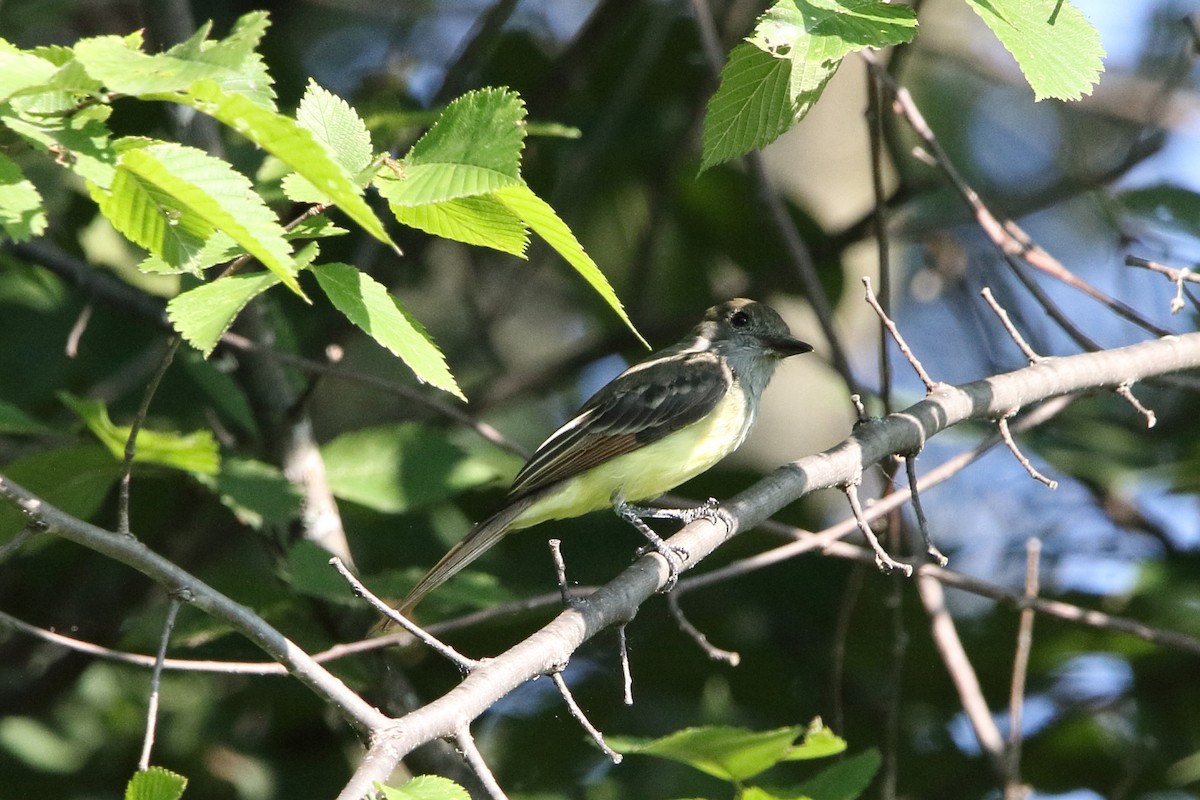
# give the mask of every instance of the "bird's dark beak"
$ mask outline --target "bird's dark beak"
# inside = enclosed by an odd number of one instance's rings
[[[810,352],[814,349],[810,344],[788,335],[774,335],[763,337],[762,342],[769,349],[779,358],[784,358]]]

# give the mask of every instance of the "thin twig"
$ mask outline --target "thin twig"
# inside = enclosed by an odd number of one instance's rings
[[[468,765],[478,778],[492,800],[508,800],[507,796],[496,779],[479,750],[468,726],[463,726],[455,735],[456,742]]]
[[[872,220],[876,242],[880,285],[880,302],[885,314],[889,314],[891,291],[889,239],[887,233],[887,208],[883,174],[883,124],[882,101],[883,88],[877,74],[882,68],[875,53],[868,50],[865,56],[868,100],[866,119],[869,137],[873,198]],[[891,413],[891,362],[886,333],[881,328],[879,347],[880,391],[884,404],[884,413]]]
[[[147,416],[151,402],[164,375],[171,363],[182,341],[182,336],[176,335],[171,340],[157,370],[152,377],[144,393],[142,401],[137,413],[132,421],[130,431],[125,444],[119,488],[118,507],[118,532],[130,536],[129,510],[132,466],[136,450],[136,442],[141,428]]]
[[[138,770],[143,771],[149,768],[150,757],[155,737],[159,704],[160,686],[163,664],[176,617],[183,602],[188,598],[179,594],[173,594],[170,598],[159,647],[151,677],[150,689],[147,707],[147,720],[142,749],[138,764]]]
[[[566,564],[561,552],[561,539],[551,538],[548,542],[555,571],[556,580],[564,607],[570,607],[574,601],[572,597],[566,573]]]
[[[945,597],[942,584],[921,570],[917,582],[918,592],[930,619],[932,636],[948,672],[954,684],[964,711],[974,731],[981,749],[990,759],[999,776],[1004,776],[1004,746],[1002,738],[984,697],[975,671],[963,647],[954,622],[945,605]]]
[[[711,644],[705,635],[688,620],[680,607],[677,595],[673,592],[667,595],[668,608],[673,618],[682,631],[690,637],[705,653],[712,660],[720,661],[736,667],[740,662],[740,653],[723,649]]]
[[[1157,421],[1155,413],[1151,410],[1147,408],[1133,395],[1129,383],[1124,383],[1115,388],[1113,391],[1131,405],[1133,409],[1145,418],[1147,428],[1151,428],[1155,427]]]
[[[608,746],[601,732],[593,726],[575,700],[566,683],[561,670],[556,670],[549,675],[560,692],[571,714],[591,737],[610,760],[615,764],[621,763],[623,757]]]
[[[927,520],[920,501],[915,463],[916,457],[910,455],[903,458],[905,465],[908,482],[913,508],[918,524],[918,528],[928,555],[933,558],[939,566],[944,566],[948,563],[948,559],[936,546],[933,542],[929,530]]]
[[[421,641],[428,647],[454,663],[466,673],[478,668],[479,662],[463,655],[431,634],[391,607],[366,588],[349,570],[340,558],[334,556],[329,561],[347,582],[356,595],[364,598],[374,608],[390,620],[404,628],[407,632]]]
[[[906,358],[926,387],[927,393],[932,391],[937,387],[937,383],[931,379],[919,360],[915,356],[896,326],[876,298],[871,286],[870,277],[863,276],[862,281],[865,288],[866,299],[879,317],[883,325],[891,335],[897,344],[901,352]]]
[[[634,702],[633,695],[633,684],[627,637],[627,622],[617,625],[618,648],[623,682],[623,701],[626,706],[632,706]]]
[[[1036,353],[1013,324],[1007,312],[995,299],[989,287],[985,287],[979,292],[997,316],[1007,332],[1024,354],[1031,364],[1040,362],[1044,359]]]
[[[856,484],[846,484],[843,489],[848,499],[859,529],[863,534],[875,552],[877,568],[886,573],[895,570],[899,570],[907,577],[912,575],[913,569],[912,565],[896,561],[886,552],[864,517],[862,508],[859,501]]]
[[[68,335],[65,347],[65,353],[68,358],[75,358],[78,353],[79,344],[83,334],[86,330],[94,310],[94,303],[90,301],[83,306],[77,319],[70,331]]]
[[[5,562],[24,546],[24,545],[40,532],[40,528],[31,524],[24,527],[7,542],[0,546],[0,564]]]
[[[1200,283],[1200,272],[1196,272],[1189,268],[1173,268],[1157,262],[1130,255],[1125,258],[1125,265],[1147,269],[1163,275],[1173,282],[1177,292],[1170,305],[1171,314],[1176,314],[1183,308],[1185,295],[1197,310],[1200,310],[1200,303],[1190,292],[1186,291],[1184,284],[1188,282]]]
[[[1014,659],[1009,705],[1010,713],[1010,724],[1004,795],[1005,800],[1023,800],[1029,793],[1020,780],[1020,763],[1023,738],[1023,710],[1030,652],[1032,647],[1034,615],[1033,607],[1026,607],[1020,611],[1018,633]],[[1039,575],[1041,544],[1037,538],[1030,538],[1026,543],[1027,555],[1024,598],[1031,601],[1039,594]]]
[[[1057,481],[1049,478],[1036,469],[1030,461],[1019,449],[1010,431],[1007,420],[1012,413],[999,417],[996,422],[1001,437],[1007,447],[1017,460],[1030,476],[1044,484],[1052,490],[1057,489],[1058,485]]]

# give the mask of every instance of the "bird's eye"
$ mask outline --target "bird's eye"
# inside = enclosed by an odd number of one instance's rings
[[[750,320],[750,316],[745,310],[738,310],[729,317],[729,321],[732,326],[736,328],[742,328],[749,324]]]

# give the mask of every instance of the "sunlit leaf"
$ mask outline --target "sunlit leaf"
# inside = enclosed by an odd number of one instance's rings
[[[160,767],[150,767],[136,773],[127,785],[124,796],[125,800],[179,800],[182,796],[189,780],[184,776]]]
[[[325,145],[334,159],[362,186],[370,180],[362,177],[375,158],[369,132],[357,112],[342,99],[311,80],[296,112],[296,123],[311,132],[317,141]],[[288,197],[295,202],[320,203],[332,202],[328,196],[314,187],[309,181],[298,174],[294,173],[284,178],[283,188]]]
[[[207,356],[243,308],[255,297],[278,283],[278,277],[272,272],[259,272],[247,274],[235,274],[194,288],[175,297],[168,303],[167,312],[172,324],[187,342]]]
[[[741,728],[712,726],[685,729],[652,741],[632,741],[619,747],[622,752],[657,756],[684,763],[715,777],[728,781],[743,781],[766,770],[784,759],[794,743],[804,732],[803,726],[794,726],[759,732]]]
[[[204,430],[183,434],[152,430],[143,426],[138,433],[134,462],[155,464],[196,473],[212,475],[217,473],[220,463],[219,449],[211,431]],[[131,430],[129,426],[119,426],[112,422],[103,401],[74,397],[63,391],[58,395],[63,403],[73,410],[115,458],[122,459]]]
[[[391,209],[401,223],[437,236],[474,245],[488,247],[524,258],[529,239],[528,229],[521,219],[493,196],[483,195],[409,207],[392,204]]]
[[[464,788],[450,780],[439,776],[429,775],[421,775],[413,778],[399,787],[390,787],[377,784],[376,788],[386,800],[470,800],[470,795]]]
[[[18,242],[25,241],[41,234],[45,229],[47,222],[41,196],[34,184],[25,177],[17,164],[5,155],[0,152],[0,227],[7,238]]]
[[[329,263],[314,267],[313,271],[322,289],[336,308],[353,323],[405,362],[420,380],[461,398],[466,399],[446,364],[445,358],[421,325],[380,283],[351,265],[339,263]]]
[[[1091,92],[1103,69],[1104,50],[1101,45],[1099,32],[1069,0],[967,0],[967,4],[979,15],[1015,59],[1033,90],[1037,100],[1052,98],[1074,101]]]

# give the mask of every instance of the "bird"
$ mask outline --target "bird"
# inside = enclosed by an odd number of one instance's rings
[[[640,530],[667,560],[673,585],[679,556],[641,520],[646,517],[688,520],[714,513],[716,500],[696,509],[646,509],[632,504],[653,499],[712,467],[742,444],[757,420],[761,395],[782,359],[812,351],[812,346],[792,336],[786,322],[773,307],[745,298],[735,298],[710,307],[701,321],[680,342],[655,352],[618,375],[586,401],[573,417],[551,434],[520,469],[500,509],[479,523],[431,568],[396,609],[407,617],[422,599],[510,533],[551,520],[571,518],[609,507]]]

